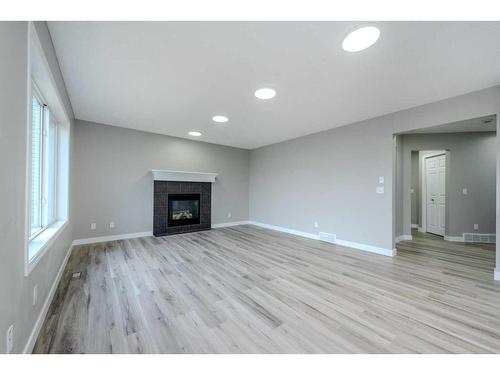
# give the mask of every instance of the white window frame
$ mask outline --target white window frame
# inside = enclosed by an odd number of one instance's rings
[[[58,138],[59,134],[57,121],[56,121],[55,138],[54,143],[55,151],[54,169],[55,174],[53,203],[48,201],[45,183],[47,171],[46,168],[46,160],[48,149],[48,143],[47,139],[50,128],[50,116],[55,116],[50,113],[50,109],[46,103],[45,99],[33,80],[32,81],[31,101],[35,97],[42,106],[42,134],[40,158],[40,185],[39,189],[40,201],[39,211],[41,227],[35,232],[31,234],[31,213],[29,216],[29,224],[30,232],[29,241],[31,241],[52,225],[57,221],[57,207],[58,163],[59,156],[58,147]],[[49,209],[48,205],[52,203],[53,207],[52,208],[54,215],[45,222],[45,216]],[[29,207],[31,211],[33,203],[32,200],[32,196],[30,193],[29,200]],[[31,193],[32,184],[31,174],[29,183]],[[30,162],[32,157],[30,149],[30,151]],[[31,122],[32,120],[32,111],[31,113]]]
[[[27,124],[25,213],[25,278],[29,275],[43,257],[53,246],[60,235],[69,224],[69,203],[70,143],[71,121],[59,93],[57,84],[50,67],[40,40],[32,22],[29,22],[28,43],[28,57],[29,61],[27,69]],[[55,176],[53,217],[36,233],[31,234],[31,156],[33,101],[34,94],[41,103],[46,105],[50,114],[56,121],[57,140],[55,146]],[[50,117],[48,120],[44,109],[44,129],[50,131]],[[48,149],[47,138],[41,141],[47,145],[41,147]]]

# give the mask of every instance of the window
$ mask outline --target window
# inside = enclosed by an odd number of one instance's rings
[[[57,123],[49,108],[44,102],[38,90],[34,88],[32,98],[31,152],[30,215],[30,239],[34,238],[56,221],[57,203],[56,195],[57,177],[57,158],[58,130]]]
[[[26,162],[27,176],[26,180],[25,233],[25,276],[29,275],[40,261],[45,253],[50,250],[68,226],[70,158],[70,148],[71,120],[53,76],[48,68],[50,64],[47,59],[34,25],[30,21],[29,26],[29,59],[27,107],[28,116],[26,125],[27,129],[26,147],[27,155]]]

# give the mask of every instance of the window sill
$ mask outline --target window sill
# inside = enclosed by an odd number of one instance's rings
[[[50,247],[56,240],[68,224],[68,220],[61,220],[54,223],[46,229],[36,237],[30,241],[28,243],[27,259],[25,272],[25,276],[28,276],[41,259],[46,252]]]

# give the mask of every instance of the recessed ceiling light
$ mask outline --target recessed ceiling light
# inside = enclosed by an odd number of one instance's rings
[[[202,133],[197,131],[190,131],[188,134],[191,136],[198,137],[202,135]]]
[[[351,52],[355,52],[363,50],[369,47],[375,43],[379,39],[380,31],[377,27],[371,26],[366,27],[362,27],[355,30],[345,37],[343,41],[342,46],[345,51]]]
[[[217,123],[224,123],[229,121],[228,117],[221,115],[217,115],[212,117],[212,120]]]
[[[265,100],[270,99],[276,96],[276,92],[274,89],[270,88],[262,88],[255,91],[255,96],[260,99]]]

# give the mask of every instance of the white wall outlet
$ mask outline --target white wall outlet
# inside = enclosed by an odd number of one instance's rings
[[[384,176],[380,176],[379,179],[379,184],[384,184],[385,180]]]
[[[467,188],[463,188],[462,190],[462,194],[465,195],[469,194],[468,193],[468,192]]]
[[[379,194],[384,194],[385,188],[384,190],[384,186],[377,186],[376,189],[376,193]]]
[[[13,343],[14,337],[14,325],[11,325],[8,329],[6,333],[6,353],[8,354],[12,352],[14,341]]]
[[[316,220],[314,223],[314,227],[317,228],[319,227],[319,224]]]
[[[479,230],[479,225],[478,224],[474,224],[474,230]]]
[[[232,215],[231,212],[228,212],[227,215],[228,218],[231,218]]]
[[[109,224],[110,229],[111,228],[114,228],[115,226],[115,224],[112,220]]]
[[[91,223],[90,228],[92,230],[96,230],[96,223]]]
[[[33,306],[35,306],[37,302],[38,292],[38,285],[35,285],[33,289]]]

